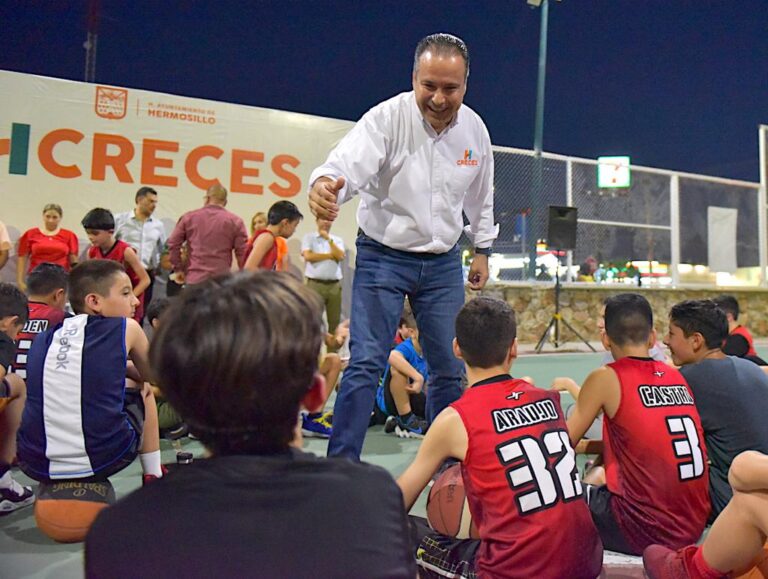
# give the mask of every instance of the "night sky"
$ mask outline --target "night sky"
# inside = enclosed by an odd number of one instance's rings
[[[457,2],[365,1],[200,2],[167,0],[163,2],[102,0],[97,67],[97,82],[354,120],[380,100],[410,88],[412,53],[418,38],[440,30],[460,35],[469,45],[472,63],[466,102],[484,117],[494,144],[531,149],[533,141],[540,12],[527,6],[525,0]],[[768,123],[768,2],[764,0],[564,0],[550,5],[549,43],[544,150],[588,158],[606,154],[629,154],[634,164],[710,174],[754,181],[759,180],[757,126]],[[83,80],[87,1],[0,1],[0,68],[77,80]]]

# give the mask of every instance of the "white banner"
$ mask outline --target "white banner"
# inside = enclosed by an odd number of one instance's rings
[[[352,126],[351,122],[280,111],[117,87],[97,85],[5,71],[0,72],[0,220],[6,224],[14,240],[27,229],[42,224],[41,210],[46,203],[60,203],[64,211],[62,226],[86,239],[79,220],[93,207],[106,207],[115,213],[133,209],[135,192],[142,184],[154,187],[160,195],[156,215],[170,228],[184,212],[202,206],[202,192],[217,180],[230,191],[228,208],[242,217],[248,227],[253,214],[284,198],[295,202],[306,217],[288,245],[297,257],[302,234],[315,229],[306,198],[307,180],[312,169],[324,161],[329,151]],[[353,247],[356,231],[356,201],[344,207],[333,231]],[[2,271],[3,279],[14,280],[11,263]]]
[[[708,206],[708,264],[711,272],[720,272],[735,273],[737,269],[737,233],[738,209]]]

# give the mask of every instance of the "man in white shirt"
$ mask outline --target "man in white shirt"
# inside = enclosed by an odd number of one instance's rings
[[[341,264],[345,256],[345,250],[343,240],[339,237],[330,233],[332,222],[318,217],[317,222],[317,232],[308,233],[303,237],[301,247],[303,257],[305,261],[305,276],[307,286],[314,290],[323,300],[328,323],[328,333],[334,334],[340,321],[342,294],[341,279],[343,278]],[[329,351],[335,351],[335,348],[329,347]]]
[[[142,264],[150,276],[150,286],[144,291],[144,310],[145,312],[151,300],[155,274],[166,242],[166,234],[164,226],[160,220],[152,217],[158,202],[158,195],[155,189],[144,186],[139,189],[135,196],[135,210],[115,214],[115,237],[131,245],[135,250]]]
[[[414,56],[413,91],[398,95],[370,109],[310,177],[309,204],[315,216],[334,221],[342,203],[359,194],[357,256],[352,299],[351,326],[351,360],[344,374],[335,407],[333,432],[328,454],[359,459],[380,373],[383,369],[407,294],[424,338],[423,349],[431,371],[426,411],[430,420],[461,395],[460,379],[461,365],[451,352],[455,318],[465,299],[458,240],[463,229],[477,249],[469,271],[469,288],[481,290],[488,278],[488,254],[498,231],[493,215],[493,154],[487,129],[478,115],[463,103],[469,69],[469,58],[465,42],[449,34],[435,34],[420,40]],[[468,217],[469,225],[463,228],[462,213]]]

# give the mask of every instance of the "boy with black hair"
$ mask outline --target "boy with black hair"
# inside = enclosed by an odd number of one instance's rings
[[[65,309],[67,298],[68,272],[61,265],[50,263],[42,263],[29,273],[26,280],[29,303],[29,317],[23,328],[16,338],[17,344],[16,355],[12,370],[22,378],[26,379],[26,365],[28,352],[35,338],[40,334],[60,323],[67,315]]]
[[[138,257],[135,250],[125,242],[121,240],[117,240],[114,234],[115,226],[114,217],[110,211],[102,208],[95,208],[87,213],[82,222],[91,245],[88,251],[88,259],[106,259],[118,262],[122,265],[130,280],[133,288],[133,292],[139,301],[133,318],[141,324],[143,317],[143,292],[150,284],[150,277]]]
[[[604,413],[603,438],[605,467],[595,467],[587,476],[587,501],[604,546],[611,550],[638,556],[648,544],[657,543],[676,548],[698,539],[706,524],[710,509],[708,493],[707,462],[701,423],[690,389],[682,375],[674,368],[651,358],[648,351],[656,342],[652,310],[647,300],[642,295],[627,293],[606,300],[604,344],[616,361],[591,372],[580,389],[571,379],[556,381],[554,389],[569,391],[577,401],[568,422],[571,443],[576,445],[599,414]]]
[[[255,232],[249,244],[250,252],[243,267],[244,270],[254,271],[258,269],[276,270],[278,265],[278,250],[276,238],[280,237],[287,239],[292,236],[303,216],[296,205],[292,202],[283,200],[275,203],[270,207],[268,214],[268,224],[265,229]]]
[[[415,318],[409,306],[402,313],[400,331],[405,339],[390,352],[389,359],[376,394],[376,413],[385,426],[385,432],[393,432],[402,438],[422,438],[429,427],[426,418],[426,394],[425,389],[429,376],[429,371],[419,339],[419,332]]]
[[[210,459],[196,461],[155,484],[143,488],[101,512],[86,540],[86,575],[94,577],[136,577],[136,553],[142,553],[142,577],[195,576],[248,577],[415,578],[416,568],[408,547],[408,528],[401,494],[388,473],[377,466],[319,457],[300,451],[302,440],[297,418],[301,406],[316,407],[324,398],[325,383],[316,370],[323,336],[319,301],[313,292],[287,273],[257,272],[212,279],[187,289],[170,307],[151,346],[151,359],[160,387],[212,455]],[[308,522],[322,518],[322,530]]]
[[[709,462],[709,487],[713,519],[723,510],[731,498],[732,490],[728,481],[728,473],[732,462],[742,451],[753,450],[768,454],[768,376],[752,362],[724,354],[720,348],[728,334],[729,324],[723,309],[712,300],[690,300],[676,304],[670,311],[669,332],[665,341],[671,352],[673,360],[692,389],[704,432]]]
[[[714,303],[725,313],[728,325],[728,334],[724,340],[722,346],[723,352],[727,355],[751,359],[760,365],[765,365],[765,362],[757,356],[752,335],[746,327],[738,323],[738,319],[740,314],[740,308],[738,300],[733,295],[723,294],[714,299]]]
[[[152,390],[155,396],[158,416],[158,425],[162,436],[174,439],[181,436],[188,431],[181,417],[166,400],[160,389],[152,384]],[[153,335],[159,330],[161,323],[160,321],[161,317],[171,304],[171,300],[167,298],[155,298],[146,311],[145,318],[152,329]]]
[[[33,479],[46,482],[76,479],[80,481],[102,481],[131,464],[138,453],[144,473],[144,483],[162,476],[156,405],[151,389],[145,380],[149,375],[148,340],[133,316],[138,300],[133,293],[130,280],[120,264],[111,260],[88,260],[73,268],[69,277],[70,302],[76,314],[38,337],[30,348],[27,366],[27,400],[18,434],[18,455],[21,469]],[[134,384],[126,379],[126,357],[132,361],[140,381]]]
[[[513,308],[501,300],[481,297],[466,303],[456,318],[453,349],[456,356],[463,359],[471,386],[462,397],[440,413],[430,427],[414,461],[397,481],[403,492],[406,508],[410,508],[446,459],[460,460],[469,507],[480,536],[480,541],[451,539],[431,530],[423,519],[411,517],[417,543],[414,547],[421,577],[548,578],[594,578],[601,573],[603,552],[598,535],[582,496],[583,492],[558,395],[511,377],[508,372],[517,354],[516,326]]]
[[[16,286],[8,283],[0,283],[0,515],[6,514],[33,503],[34,495],[31,488],[23,486],[13,479],[10,472],[12,462],[16,454],[16,438],[26,397],[25,382],[16,374],[8,372],[15,357],[16,347],[14,341],[27,320],[28,316],[27,298]]]

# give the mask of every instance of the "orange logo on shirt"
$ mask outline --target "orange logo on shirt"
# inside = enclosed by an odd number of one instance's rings
[[[121,89],[102,86],[96,86],[95,111],[98,116],[109,119],[121,119],[126,116],[128,91],[125,89]]]
[[[472,159],[473,155],[472,149],[465,149],[464,154],[464,158],[457,160],[457,165],[472,166],[478,166],[480,161]]]

